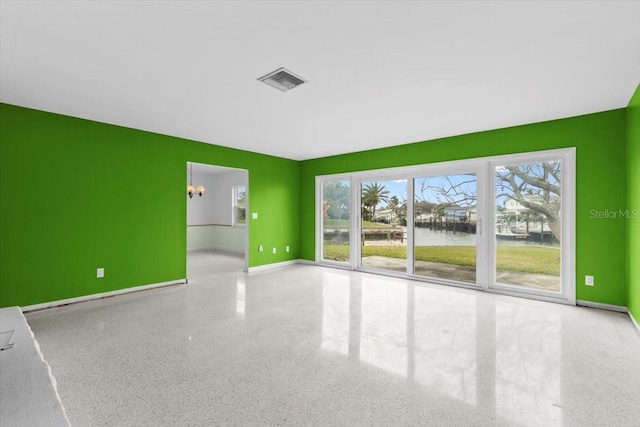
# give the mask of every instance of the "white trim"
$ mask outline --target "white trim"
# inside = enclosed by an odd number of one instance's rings
[[[267,264],[259,266],[253,267],[248,268],[248,273],[254,273],[261,272],[284,267],[292,265],[298,264],[300,260],[292,260],[274,263]]]
[[[314,208],[315,224],[315,261],[318,262],[322,259],[322,255],[323,235],[322,231],[323,201],[323,181],[320,177],[316,176],[315,181],[315,203]]]
[[[534,300],[566,305],[573,306],[577,305],[573,302],[561,297],[561,294],[557,297],[552,294],[548,295],[543,293],[533,293],[536,291],[526,290],[528,289],[512,291],[506,288],[500,288],[492,287],[488,289],[487,288],[486,292],[496,294],[529,299],[530,300]]]
[[[406,201],[407,209],[406,214],[407,224],[406,228],[407,232],[406,239],[406,275],[413,275],[415,270],[415,183],[416,177],[408,177],[406,181],[407,200]],[[412,218],[412,222],[409,222],[408,218]]]
[[[624,313],[628,313],[628,309],[624,306],[614,305],[596,302],[587,301],[583,300],[576,300],[576,305],[585,307],[594,308],[612,311]]]
[[[320,265],[320,264],[314,261],[303,259],[299,259],[295,260],[297,264],[307,265],[311,265],[316,266]],[[333,265],[329,266],[332,267],[333,267]]]
[[[640,332],[640,325],[635,319],[630,310],[627,309],[627,312],[629,316],[630,317],[632,322],[636,328],[639,334]]]
[[[82,302],[105,298],[120,295],[147,290],[155,288],[164,287],[180,284],[186,284],[186,278],[173,281],[161,282],[159,283],[126,288],[118,290],[101,293],[92,294],[83,296],[48,302],[32,305],[20,307],[23,313],[26,312],[61,306]]]
[[[419,275],[421,274],[414,274],[412,273],[407,276],[410,280],[414,280],[432,284],[450,286],[479,290],[485,290],[480,284],[454,280],[450,279],[434,277]]]
[[[320,261],[312,264],[316,265],[331,268],[353,271],[351,267],[350,263],[342,263],[327,261]]]
[[[562,175],[562,200],[563,205],[561,215],[561,231],[562,235],[561,252],[561,275],[562,291],[569,302],[575,305],[576,299],[576,226],[577,221],[576,208],[576,148],[569,148],[565,160],[562,165],[563,170]],[[566,247],[567,243],[571,246]]]
[[[236,254],[245,255],[245,251],[239,250],[234,250],[226,248],[218,247],[208,247],[206,248],[192,249],[188,249],[186,253],[204,252],[209,251],[213,251],[226,252]]]
[[[245,221],[244,234],[245,244],[244,259],[245,259],[244,272],[248,271],[250,258],[250,217],[251,213],[250,204],[250,171],[246,168],[246,175],[247,179],[245,191]]]

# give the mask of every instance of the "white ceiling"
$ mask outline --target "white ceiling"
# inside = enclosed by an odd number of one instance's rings
[[[18,1],[1,1],[0,21],[0,98],[2,102],[299,160],[560,118],[625,107],[640,81],[640,1],[496,2],[477,1],[421,2],[288,2]],[[285,94],[256,80],[260,77],[282,66],[310,81]]]

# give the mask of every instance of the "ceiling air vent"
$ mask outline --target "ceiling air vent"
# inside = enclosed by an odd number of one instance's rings
[[[280,68],[258,79],[260,81],[281,91],[285,92],[298,86],[308,82],[308,81],[302,78],[283,68]]]

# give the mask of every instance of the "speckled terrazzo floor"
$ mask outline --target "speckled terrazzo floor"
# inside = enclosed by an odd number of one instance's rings
[[[375,425],[496,426],[637,426],[640,414],[640,336],[626,314],[528,300],[354,272],[302,265],[249,275],[241,272],[244,259],[216,253],[192,253],[189,257],[189,284],[169,287],[31,313],[26,316],[57,381],[60,396],[73,426],[146,426],[281,425],[346,426]]]

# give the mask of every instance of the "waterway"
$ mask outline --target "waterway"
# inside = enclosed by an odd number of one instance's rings
[[[426,228],[416,228],[414,236],[416,246],[476,246],[476,235],[468,233],[439,230],[433,230]],[[528,240],[498,240],[498,246],[535,246],[560,247],[559,243],[551,242],[544,242]],[[406,233],[406,227],[403,227],[403,228]]]

